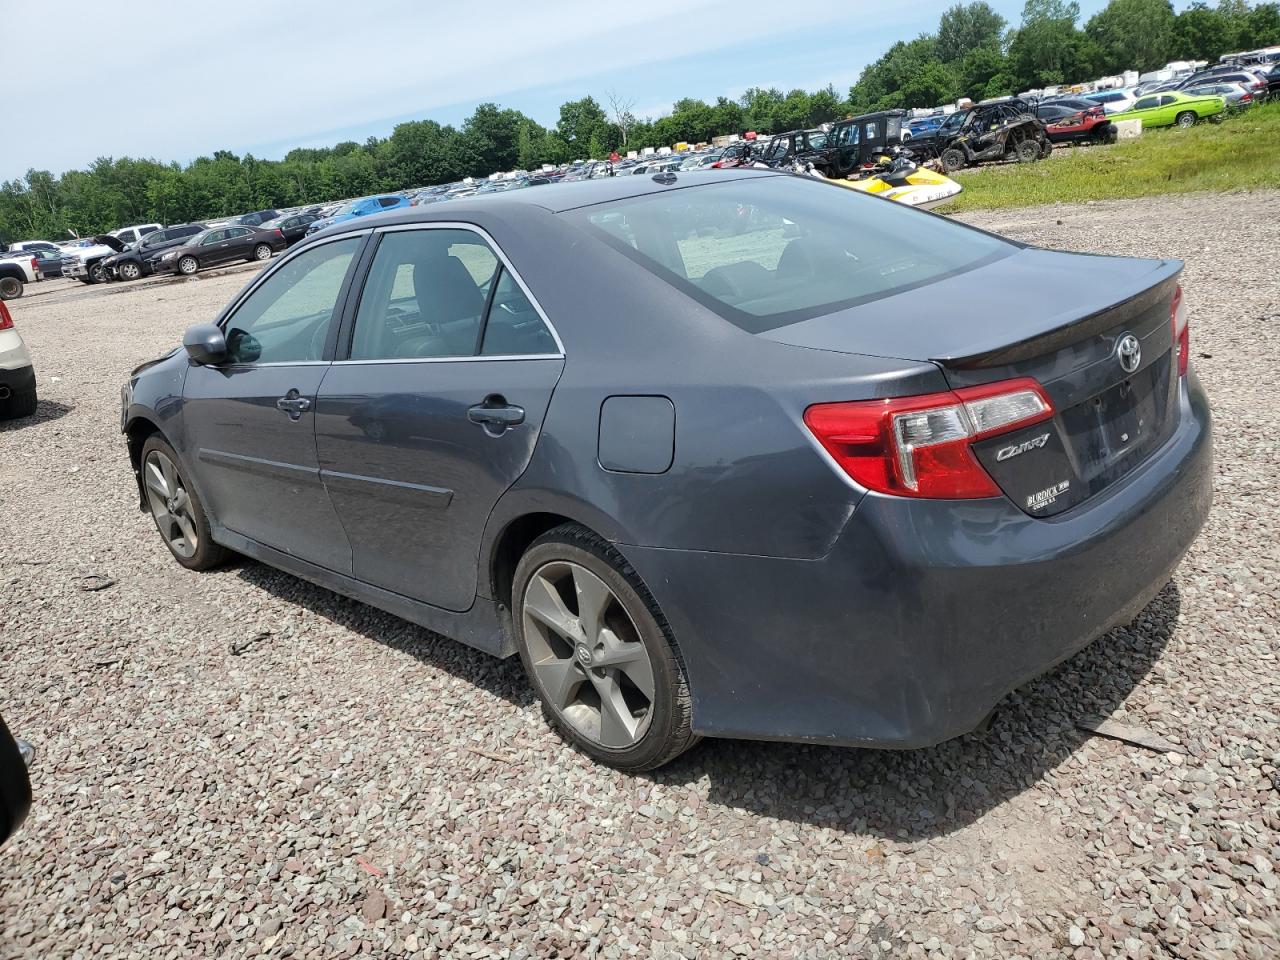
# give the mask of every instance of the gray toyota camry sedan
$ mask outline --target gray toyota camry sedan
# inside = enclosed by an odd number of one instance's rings
[[[196,318],[180,349],[134,370],[123,390],[122,426],[142,505],[179,564],[200,570],[242,553],[502,657],[518,654],[553,728],[592,758],[629,771],[657,767],[707,735],[897,748],[930,745],[978,727],[1002,697],[1138,613],[1164,585],[1205,519],[1211,492],[1210,408],[1188,361],[1188,324],[1176,261],[1098,257],[1037,249],[831,184],[769,171],[740,170],[606,179],[500,194],[363,218],[317,233],[264,270],[215,318]]]

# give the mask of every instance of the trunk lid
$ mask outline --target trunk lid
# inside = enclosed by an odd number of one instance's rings
[[[1177,358],[1169,315],[1182,263],[1025,249],[996,262],[898,295],[760,334],[795,346],[935,362],[953,389],[1030,376],[1047,391],[1056,412],[1052,420],[974,443],[972,450],[1003,492],[1029,515],[1046,518],[1075,506],[1122,478],[1168,438],[1177,424]]]

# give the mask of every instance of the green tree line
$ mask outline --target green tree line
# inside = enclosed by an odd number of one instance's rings
[[[935,32],[897,43],[866,68],[844,97],[830,86],[816,91],[751,88],[738,98],[718,97],[713,104],[691,97],[676,101],[670,114],[656,119],[637,118],[611,97],[609,110],[590,95],[562,105],[556,125],[546,128],[519,111],[483,103],[458,127],[425,120],[397,124],[389,137],[291,151],[280,161],[221,151],[183,165],[149,159],[99,158],[85,170],[70,170],[58,177],[38,169],[0,186],[0,241],[67,237],[70,230],[85,236],[137,222],[176,223],[449,182],[498,171],[607,155],[611,151],[711,140],[714,136],[751,130],[774,132],[815,126],[848,114],[888,108],[936,106],[966,95],[978,99],[1051,84],[1074,83],[1130,69],[1151,70],[1173,59],[1215,60],[1224,53],[1280,43],[1280,4],[1222,0],[1214,8],[1198,1],[1176,14],[1168,0],[1115,0],[1081,26],[1078,5],[1070,0],[1026,0],[1019,26],[1012,27],[983,0],[946,9]]]

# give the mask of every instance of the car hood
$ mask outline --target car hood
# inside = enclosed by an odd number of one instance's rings
[[[1134,297],[1182,269],[1181,261],[1099,256],[1015,247],[1010,255],[940,280],[853,307],[761,333],[762,337],[795,346],[918,361],[965,364],[1018,345],[1046,337]]]
[[[121,252],[127,249],[127,245],[117,237],[109,234],[98,235],[93,237],[94,242],[100,245],[109,247],[116,252]]]

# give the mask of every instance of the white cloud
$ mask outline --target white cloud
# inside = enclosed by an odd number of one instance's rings
[[[223,0],[205,5],[130,4],[128,16],[93,16],[79,29],[53,29],[39,5],[17,4],[6,7],[6,36],[26,38],[6,48],[6,75],[58,89],[61,109],[33,112],[24,119],[21,134],[0,141],[0,177],[19,175],[29,167],[60,169],[84,165],[97,156],[154,156],[161,159],[185,159],[223,147],[310,140],[327,131],[587,77],[594,77],[771,37],[857,16],[853,8],[814,4],[779,4],[774,0],[648,0],[643,4],[536,5],[523,0],[493,0],[482,5],[423,3],[416,0],[303,0],[266,4],[252,0]]]

